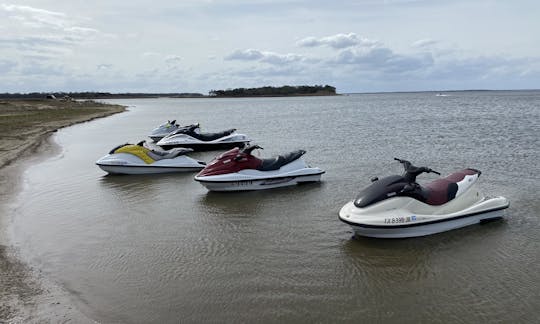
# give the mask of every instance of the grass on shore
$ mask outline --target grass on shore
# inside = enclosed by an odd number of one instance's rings
[[[63,123],[70,123],[71,121],[102,114],[110,111],[115,112],[124,110],[121,106],[109,105],[92,101],[85,101],[79,102],[75,101],[37,100],[26,100],[24,101],[14,100],[12,101],[0,101],[0,129],[2,129],[2,133],[0,133],[0,139],[4,137],[18,137],[25,134],[29,128],[38,127],[56,126]]]
[[[112,105],[89,100],[87,101],[59,100],[42,99],[38,100],[6,100],[0,101],[0,154],[3,155],[0,159],[0,168],[10,162],[23,151],[42,136],[63,127],[77,123],[105,116],[124,111],[125,107],[118,105]]]

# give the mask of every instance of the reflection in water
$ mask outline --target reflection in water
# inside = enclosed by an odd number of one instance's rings
[[[212,210],[216,213],[221,213],[225,215],[232,214],[242,214],[246,216],[257,214],[261,209],[268,208],[272,209],[276,204],[303,199],[304,196],[314,190],[319,190],[324,183],[317,182],[315,183],[307,183],[294,186],[255,191],[223,192],[209,192],[205,195],[201,196],[200,201],[201,205]]]

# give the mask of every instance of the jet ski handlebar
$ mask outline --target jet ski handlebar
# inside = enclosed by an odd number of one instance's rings
[[[409,183],[413,183],[416,181],[416,177],[422,173],[434,173],[438,175],[440,175],[440,173],[427,167],[418,167],[414,166],[411,162],[401,159],[395,158],[393,159],[403,164],[403,165],[405,172],[404,176]]]
[[[237,161],[241,160],[245,155],[251,155],[252,151],[256,149],[264,149],[258,145],[248,145],[240,150],[236,156],[235,159]]]
[[[245,147],[241,150],[241,153],[247,154],[251,154],[252,151],[256,149],[264,149],[258,145],[250,145]]]

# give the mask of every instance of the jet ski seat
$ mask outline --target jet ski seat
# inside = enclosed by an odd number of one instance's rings
[[[301,157],[301,156],[307,152],[303,150],[296,150],[283,155],[280,155],[275,158],[263,159],[261,165],[257,169],[260,171],[268,171],[277,170],[283,166]]]
[[[174,148],[168,151],[154,150],[153,149],[148,151],[147,154],[149,156],[156,161],[158,160],[167,159],[171,159],[188,153],[193,151],[192,149],[186,148]]]
[[[450,201],[455,198],[459,188],[459,183],[464,180],[467,175],[481,174],[480,170],[470,169],[466,169],[453,173],[448,176],[447,177],[435,180],[427,184],[423,185],[426,193],[425,203],[436,206],[444,204]]]
[[[200,140],[205,141],[212,141],[229,135],[235,132],[237,130],[235,129],[229,129],[224,131],[215,133],[205,133],[189,132],[188,135]]]

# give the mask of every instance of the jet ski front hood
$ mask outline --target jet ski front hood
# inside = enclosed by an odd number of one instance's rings
[[[363,208],[378,202],[397,195],[404,187],[406,183],[403,177],[396,175],[391,176],[378,180],[374,181],[372,184],[362,190],[357,196],[354,201],[354,205],[359,208]]]

